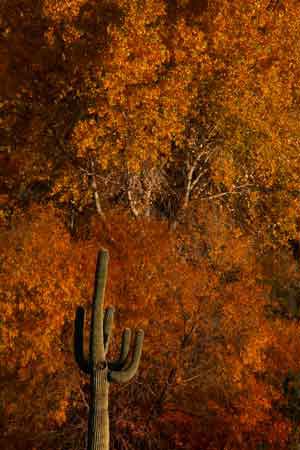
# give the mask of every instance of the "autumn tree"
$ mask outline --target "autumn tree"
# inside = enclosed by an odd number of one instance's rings
[[[222,151],[213,163],[212,174],[214,182],[230,194],[224,198],[231,204],[237,216],[244,217],[245,226],[258,236],[258,244],[264,238],[264,245],[270,248],[286,242],[288,238],[296,238],[298,230],[299,200],[299,178],[297,168],[299,164],[299,153],[297,149],[299,130],[297,82],[299,65],[299,47],[298,43],[299,25],[299,5],[292,1],[284,2],[259,1],[248,5],[243,2],[216,2],[211,3],[211,10],[208,14],[208,41],[211,45],[212,57],[218,61],[218,70],[210,99],[214,111],[215,125],[223,137]],[[244,186],[241,193],[236,192],[238,186]]]
[[[181,203],[185,208],[192,197],[210,196],[225,202],[248,230],[260,229],[259,242],[263,233],[268,235],[268,246],[297,237],[298,193],[297,110],[298,6],[291,1],[284,4],[262,0],[252,5],[214,1],[195,7],[195,2],[179,1],[171,5],[163,0],[144,2],[117,2],[73,0],[64,5],[56,1],[24,2],[16,0],[1,2],[2,93],[1,114],[5,162],[15,174],[4,188],[9,190],[9,197],[22,203],[29,197],[61,202],[65,208],[83,209],[96,204],[93,178],[98,177],[98,204],[103,212],[113,197],[127,196],[127,202],[134,215],[149,215],[162,191],[169,195],[173,187],[166,180],[170,166],[182,176]]]
[[[107,301],[116,308],[116,325],[112,357],[117,356],[121,327],[143,327],[147,336],[139,377],[120,394],[118,386],[112,387],[111,403],[113,415],[112,427],[113,445],[121,447],[134,443],[146,448],[154,443],[167,446],[160,434],[162,427],[169,430],[169,438],[180,447],[180,441],[193,450],[197,439],[206,448],[220,448],[225,445],[240,449],[245,441],[250,449],[265,441],[275,448],[286,448],[286,442],[292,438],[293,416],[290,412],[296,401],[284,396],[282,385],[290,370],[296,376],[300,369],[295,356],[299,350],[296,325],[279,316],[275,319],[268,316],[270,288],[262,282],[261,265],[256,262],[254,244],[234,223],[229,214],[200,203],[197,214],[185,224],[172,231],[165,222],[154,219],[136,219],[127,211],[111,211],[107,218],[113,225],[111,230],[117,246],[106,240],[103,225],[94,217],[87,240],[71,240],[58,210],[33,206],[14,223],[14,228],[3,233],[4,256],[1,263],[2,325],[1,329],[2,417],[7,430],[2,438],[3,446],[9,442],[12,449],[17,448],[17,441],[22,442],[23,447],[49,448],[61,445],[72,445],[72,438],[84,443],[85,422],[87,403],[88,381],[83,375],[80,379],[74,364],[72,350],[72,328],[76,304],[89,304],[92,293],[95,261],[99,246],[107,246],[111,255],[110,275],[108,280]],[[293,351],[289,359],[281,364],[292,337]],[[218,433],[211,434],[206,431],[218,428]],[[194,432],[189,435],[185,423]]]
[[[2,311],[1,346],[1,370],[4,388],[2,392],[3,418],[7,430],[3,438],[4,444],[10,440],[13,449],[19,440],[23,446],[40,445],[47,447],[52,430],[52,442],[56,442],[59,427],[63,427],[67,420],[83,434],[84,423],[80,421],[80,412],[85,408],[85,393],[86,379],[81,385],[73,363],[71,330],[76,306],[84,300],[88,303],[92,289],[95,258],[101,242],[105,245],[103,230],[96,219],[91,240],[80,242],[72,241],[61,219],[61,214],[55,209],[32,206],[29,211],[14,221],[14,229],[3,234],[3,253],[1,277]],[[194,300],[194,293],[200,284],[192,274],[187,278],[187,265],[179,262],[174,267],[174,249],[166,224],[140,223],[125,215],[114,213],[114,237],[119,244],[119,249],[111,247],[112,263],[112,273],[108,283],[108,302],[117,307],[115,332],[118,333],[120,321],[129,326],[134,322],[149,332],[149,341],[145,343],[146,375],[145,396],[133,411],[143,417],[142,410],[150,399],[153,406],[160,397],[171,369],[180,367],[178,357],[184,335],[185,313],[195,322],[199,305]],[[119,431],[115,436],[122,436],[122,430],[135,423],[135,415],[124,416],[119,413],[117,417]],[[144,421],[136,432],[146,439],[148,427]],[[203,289],[213,281],[203,279]],[[133,397],[124,396],[125,401],[134,402]],[[18,416],[25,425],[23,432],[20,425]],[[153,395],[151,387],[153,383],[157,386]],[[126,421],[126,427],[122,429],[122,420]],[[160,252],[153,243],[159,244]],[[161,348],[162,338],[166,345]],[[116,342],[114,351],[120,345]],[[158,370],[161,378],[158,383]],[[190,283],[196,283],[192,289]]]
[[[70,238],[59,217],[56,217],[52,208],[43,211],[32,207],[30,215],[26,214],[15,225],[15,229],[1,235],[1,246],[3,250],[1,261],[1,376],[3,388],[1,392],[2,414],[6,432],[1,436],[11,448],[19,448],[18,440],[24,447],[37,440],[37,436],[44,438],[43,434],[55,426],[65,422],[67,409],[72,393],[72,386],[75,381],[72,366],[68,360],[69,348],[63,349],[62,338],[67,317],[71,315],[73,310],[72,303],[74,298],[78,298],[80,290],[76,283],[71,262],[71,247]],[[20,428],[24,429],[23,434],[19,434]]]
[[[13,2],[4,2],[1,11],[5,32],[3,36],[3,47],[15,39],[15,45],[11,46],[3,72],[3,77],[12,79],[11,85],[3,93],[3,114],[11,118],[5,127],[7,134],[7,150],[13,160],[17,158],[23,165],[23,175],[15,187],[21,189],[22,178],[26,189],[29,179],[47,182],[53,195],[67,191],[81,207],[87,204],[83,191],[93,192],[91,184],[84,179],[78,166],[88,171],[92,162],[98,175],[109,176],[112,171],[122,170],[125,175],[129,203],[133,212],[140,211],[135,205],[139,200],[141,182],[145,204],[154,202],[163,180],[163,167],[171,158],[171,144],[181,142],[184,134],[186,117],[193,108],[197,93],[199,79],[205,78],[211,69],[210,61],[206,54],[206,42],[204,33],[199,26],[187,21],[183,14],[171,14],[165,0],[155,0],[148,2],[91,2],[74,0],[63,6],[55,1],[41,1],[36,8],[30,1],[26,6],[16,1],[15,7]],[[153,185],[149,186],[148,171],[159,181]],[[19,7],[23,15],[22,24],[13,11]],[[71,163],[73,173],[72,177],[64,177],[64,173]],[[13,67],[22,65],[22,70],[17,73],[13,72]],[[33,39],[31,31],[32,22],[36,30]],[[81,198],[77,199],[78,185],[80,186]],[[145,174],[136,179],[141,170]],[[28,67],[24,76],[23,68]]]
[[[90,298],[96,253],[102,243],[112,255],[108,303],[117,306],[116,327],[137,323],[146,330],[145,357],[140,376],[127,390],[119,407],[115,401],[115,447],[122,448],[138,442],[139,447],[163,444],[159,429],[166,427],[176,447],[197,448],[197,442],[207,449],[255,447],[286,448],[296,441],[298,364],[299,273],[285,246],[299,237],[299,88],[299,5],[291,0],[244,2],[215,1],[205,2],[152,0],[148,1],[48,0],[39,1],[5,0],[0,4],[1,154],[0,217],[3,221],[1,271],[1,370],[4,387],[1,394],[2,420],[7,425],[2,446],[16,446],[16,431],[27,429],[18,439],[25,447],[70,445],[68,426],[76,437],[83,437],[82,409],[86,407],[86,380],[73,375],[70,326],[74,305]],[[153,214],[168,206],[172,195],[182,213],[176,229],[170,229]],[[78,216],[97,211],[90,223],[84,215],[86,234],[75,233]],[[112,398],[118,398],[118,388],[112,391]],[[213,436],[206,430],[218,428]],[[32,200],[45,206],[32,206]],[[195,413],[195,398],[200,408]],[[136,388],[143,381],[144,390]],[[57,437],[64,436],[64,445]]]
[[[217,277],[217,281],[211,293],[202,297],[197,319],[197,326],[191,350],[184,358],[186,370],[176,386],[174,396],[169,397],[169,403],[165,404],[164,414],[161,418],[162,426],[173,423],[177,430],[181,429],[183,434],[189,443],[186,448],[196,448],[195,440],[204,448],[222,448],[227,445],[231,448],[243,448],[243,443],[247,442],[246,448],[254,448],[266,439],[270,430],[269,424],[280,431],[272,435],[277,448],[284,448],[289,434],[289,421],[284,419],[279,412],[275,415],[272,409],[273,402],[281,398],[280,381],[274,386],[272,381],[265,379],[267,354],[274,345],[274,333],[265,313],[268,303],[270,287],[260,286],[257,281],[261,268],[256,260],[253,242],[236,227],[226,210],[214,208],[209,203],[205,206],[200,202],[197,217],[188,217],[186,235],[183,229],[179,234],[178,251],[192,266],[201,268],[198,277],[202,277],[206,267],[209,275]],[[193,423],[194,433],[189,435],[183,423]],[[200,234],[204,241],[201,246]],[[284,370],[280,374],[282,380]]]
[[[129,325],[139,317],[142,325],[151,339],[151,346],[145,342],[145,371],[142,375],[146,393],[143,401],[154,402],[158,408],[153,410],[148,425],[155,427],[167,427],[179,447],[194,448],[196,436],[205,448],[221,448],[225,445],[237,448],[255,448],[265,442],[273,448],[285,448],[291,435],[292,423],[281,411],[285,402],[282,385],[288,370],[289,363],[275,370],[278,354],[276,349],[281,339],[268,315],[270,288],[260,283],[262,267],[256,260],[254,242],[234,225],[233,221],[225,211],[210,209],[209,204],[198,209],[198,219],[188,221],[186,230],[178,228],[175,234],[161,228],[156,228],[153,223],[114,216],[114,236],[118,242],[125,242],[124,233],[126,233],[126,247],[122,244],[123,254],[117,271],[124,276],[111,275],[124,280],[118,287],[123,292],[117,296],[136,306],[128,314]],[[123,414],[118,423],[124,431],[140,439],[147,428],[136,429]],[[150,373],[154,377],[159,373],[161,381],[151,384]],[[155,243],[160,242],[158,254],[155,249]],[[159,400],[163,393],[163,403],[155,402],[155,398]],[[193,428],[195,433],[191,435],[185,430]],[[154,393],[147,389],[156,386]],[[206,430],[217,430],[212,434]],[[298,349],[298,339],[294,346]]]

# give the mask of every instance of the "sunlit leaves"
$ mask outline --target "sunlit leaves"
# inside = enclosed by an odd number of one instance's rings
[[[297,136],[299,135],[299,120],[297,91],[300,54],[297,36],[300,30],[299,13],[299,5],[292,1],[275,3],[260,1],[249,4],[237,1],[220,3],[217,15],[211,17],[211,36],[214,55],[221,67],[223,62],[222,76],[215,92],[211,91],[211,107],[216,102],[219,106],[216,115],[219,129],[224,138],[222,167],[233,160],[235,171],[233,181],[235,185],[250,183],[253,187],[245,190],[244,201],[247,210],[248,218],[243,218],[252,228],[254,223],[261,223],[270,246],[271,241],[282,244],[286,238],[286,232],[293,236],[294,230],[280,227],[286,216],[278,198],[285,198],[287,205],[293,202],[292,184],[295,191],[299,190],[299,175],[296,168],[299,164],[299,153],[296,149]],[[218,168],[215,173],[222,171],[223,184],[228,188],[227,173],[233,172],[227,166],[226,170]],[[290,208],[290,223],[295,222],[298,212],[294,214]],[[257,192],[258,197],[252,202],[253,192]],[[232,202],[238,210],[238,204],[233,197]],[[272,195],[272,191],[276,192],[276,198]],[[263,219],[259,215],[263,209]],[[277,225],[274,233],[273,224]]]
[[[102,62],[96,70],[101,74],[101,83],[103,87],[94,91],[90,90],[89,95],[95,103],[94,113],[99,119],[95,122],[79,123],[73,132],[73,141],[78,150],[78,155],[82,157],[91,154],[95,155],[103,167],[113,164],[120,164],[120,160],[124,156],[130,170],[139,171],[143,161],[169,157],[173,139],[180,144],[185,128],[185,119],[191,109],[197,94],[197,85],[196,80],[206,75],[209,67],[209,58],[205,55],[206,43],[204,34],[199,28],[190,26],[182,18],[172,25],[167,22],[165,2],[156,0],[145,3],[142,9],[139,2],[118,2],[125,13],[123,25],[109,25],[107,29],[109,44]]]
[[[63,378],[52,385],[45,382],[46,378],[60,372],[65,374],[68,370],[65,355],[62,351],[60,338],[63,328],[73,309],[72,303],[78,292],[71,262],[70,245],[70,238],[59,218],[54,216],[54,210],[50,206],[47,210],[31,209],[32,216],[24,215],[25,222],[20,221],[18,226],[2,240],[2,248],[5,253],[1,274],[1,318],[1,373],[6,377],[15,376],[20,384],[15,388],[3,391],[2,396],[12,397],[10,401],[20,407],[19,395],[23,394],[23,420],[29,420],[35,409],[40,411],[35,422],[36,429],[43,425],[45,411],[41,408],[40,395],[35,396],[34,391],[40,391],[44,383],[45,387],[43,403],[48,405],[48,412],[61,422],[66,410],[70,384],[66,391],[66,397],[62,399],[58,389],[64,385]],[[59,412],[52,401],[57,397],[64,401],[64,409],[60,403]]]
[[[58,0],[43,0],[42,5],[43,3],[43,12],[45,16],[50,18],[54,21],[61,21],[73,18],[79,15],[80,9],[86,2],[86,0],[68,0],[62,3]]]

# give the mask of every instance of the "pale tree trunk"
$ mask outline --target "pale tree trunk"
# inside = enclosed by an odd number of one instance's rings
[[[109,225],[107,222],[106,217],[101,206],[100,196],[99,194],[96,177],[95,166],[94,162],[91,158],[91,173],[93,193],[94,193],[95,204],[97,212],[101,219],[106,232],[108,241],[116,248],[118,248],[117,244],[115,240],[111,235],[111,230]]]
[[[104,221],[106,219],[105,215],[102,209],[98,189],[96,178],[94,161],[92,159],[91,162],[91,168],[92,186],[94,194],[95,203],[97,212],[101,217]]]
[[[151,213],[151,208],[157,194],[162,191],[166,184],[166,180],[164,175],[163,168],[166,163],[165,161],[160,167],[151,166],[151,163],[146,161],[142,170],[140,173],[134,173],[127,169],[128,177],[128,185],[127,192],[130,209],[135,217],[144,217],[149,218]]]
[[[149,217],[151,209],[151,202],[153,187],[151,184],[145,185],[143,182],[146,175],[140,174],[129,174],[128,195],[129,205],[132,212],[135,217]]]
[[[129,204],[131,210],[133,214],[136,218],[140,215],[141,211],[137,208],[135,199],[134,198],[134,191],[137,189],[134,187],[134,183],[133,178],[137,176],[135,175],[131,175],[129,180],[127,192],[128,196]]]
[[[179,210],[175,219],[171,224],[170,227],[171,230],[175,230],[180,222],[182,218],[185,214],[189,206],[192,194],[195,199],[204,191],[208,184],[208,181],[204,182],[203,180],[209,169],[206,165],[213,154],[216,150],[213,151],[208,148],[203,148],[203,144],[199,144],[196,156],[195,155],[195,151],[187,154],[187,157],[185,163],[185,169],[186,179],[184,195]]]
[[[183,213],[187,210],[192,196],[196,199],[205,200],[212,200],[230,195],[240,195],[245,192],[248,192],[249,187],[254,185],[249,182],[235,186],[233,190],[214,194],[207,193],[205,196],[205,191],[209,183],[207,176],[209,169],[209,165],[213,157],[215,156],[219,149],[218,145],[211,147],[212,140],[215,136],[213,129],[203,143],[199,144],[192,140],[191,151],[187,156],[186,163],[186,185],[183,200],[181,206]]]
[[[209,157],[207,157],[203,164],[203,168],[198,168],[198,172],[196,172],[197,166],[200,160],[204,153],[200,151],[199,153],[193,162],[189,162],[189,157],[186,162],[186,166],[187,170],[186,169],[187,176],[185,193],[183,202],[182,207],[185,210],[188,206],[191,196],[195,189],[199,184],[201,180],[209,170],[204,165],[204,163],[208,161]],[[206,182],[205,184],[201,186],[201,190],[203,191],[207,184]]]
[[[210,130],[207,131],[205,136],[200,135],[199,130],[192,125],[189,131],[190,135],[187,141],[185,169],[186,179],[185,191],[181,209],[186,210],[190,201],[192,195],[196,197],[203,193],[208,184],[209,183],[204,181],[209,169],[209,164],[211,159],[215,155],[219,148],[216,141],[217,135],[217,127],[213,126]]]

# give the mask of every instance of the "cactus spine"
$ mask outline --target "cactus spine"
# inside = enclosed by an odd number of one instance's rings
[[[131,337],[131,330],[127,328],[123,331],[121,347],[119,358],[116,361],[110,362],[106,359],[111,336],[114,312],[114,308],[110,307],[103,311],[105,288],[107,277],[108,257],[108,250],[101,250],[98,255],[93,303],[89,352],[89,357],[85,359],[83,347],[84,309],[79,307],[76,312],[74,341],[75,347],[75,358],[81,370],[90,375],[91,384],[90,385],[91,392],[89,418],[88,425],[88,450],[109,450],[109,422],[108,403],[109,383],[114,382],[123,383],[129,381],[135,374],[138,368],[142,351],[144,332],[140,329],[136,331],[132,358],[129,358],[129,354]]]

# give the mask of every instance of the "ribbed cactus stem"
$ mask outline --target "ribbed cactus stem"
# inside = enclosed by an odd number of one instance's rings
[[[106,356],[108,349],[111,336],[114,316],[114,307],[110,307],[105,309],[104,322],[103,328],[104,334],[104,350]]]
[[[98,257],[96,273],[95,291],[92,314],[92,320],[91,351],[91,359],[93,366],[97,366],[100,363],[104,363],[105,359],[104,340],[104,328],[103,330],[104,315],[103,310],[105,289],[107,277],[107,270],[109,255],[108,257],[108,252],[103,250],[104,251],[99,252]]]
[[[85,358],[83,345],[84,327],[84,312],[83,308],[79,307],[76,313],[74,338],[75,356],[76,361],[83,372],[90,375],[91,389],[91,394],[88,431],[88,450],[109,450],[109,421],[108,404],[109,382],[116,382],[121,383],[129,381],[136,373],[139,366],[142,350],[144,335],[143,330],[137,330],[134,343],[132,359],[129,358],[131,335],[131,330],[127,328],[123,331],[121,347],[119,358],[115,361],[111,362],[107,361],[106,357],[112,332],[114,313],[114,308],[110,307],[103,311],[104,305],[104,296],[107,277],[108,255],[107,250],[101,250],[98,255],[95,285],[95,291],[92,309],[92,318],[89,349],[89,359]]]
[[[109,450],[109,419],[108,402],[109,384],[107,378],[108,369],[105,365],[101,370],[96,369],[91,376],[91,400],[88,429],[88,450]]]

